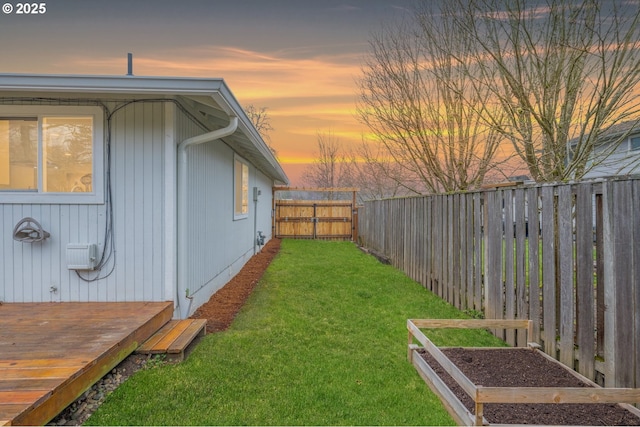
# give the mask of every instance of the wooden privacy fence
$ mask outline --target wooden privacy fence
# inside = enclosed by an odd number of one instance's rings
[[[609,387],[640,387],[640,180],[631,179],[567,184],[501,188],[475,192],[365,202],[359,213],[359,240],[362,245],[390,258],[392,263],[424,286],[461,310],[480,312],[488,319],[532,319],[534,328],[533,338],[542,345],[545,352],[589,378]],[[525,336],[514,331],[495,330],[495,334],[512,344],[524,345]]]
[[[280,238],[309,239],[336,240],[357,240],[357,222],[356,197],[357,189],[351,188],[323,188],[305,189],[285,187],[275,187],[273,200],[274,206],[273,225],[275,237]],[[320,198],[313,200],[286,197],[282,198],[277,197],[277,192],[286,196],[297,195],[297,193],[310,194],[322,194]],[[349,200],[335,200],[338,193],[349,193]]]

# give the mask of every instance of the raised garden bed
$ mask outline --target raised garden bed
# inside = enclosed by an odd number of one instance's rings
[[[449,412],[459,425],[522,424],[571,425],[640,425],[640,411],[630,404],[640,402],[640,389],[616,388],[602,388],[585,377],[561,364],[538,349],[536,344],[518,348],[440,348],[434,345],[421,329],[454,328],[525,329],[530,337],[532,323],[527,320],[408,320],[407,325],[409,332],[408,358],[428,385],[441,399]],[[423,347],[414,344],[416,339]]]

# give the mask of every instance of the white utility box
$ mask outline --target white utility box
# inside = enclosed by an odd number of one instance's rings
[[[66,252],[68,268],[70,270],[93,270],[97,264],[97,244],[75,243],[71,243],[67,245]]]

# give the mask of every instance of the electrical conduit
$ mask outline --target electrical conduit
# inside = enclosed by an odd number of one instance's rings
[[[230,135],[234,133],[238,126],[238,118],[231,115],[229,124],[225,127],[214,131],[186,139],[177,145],[177,189],[178,195],[177,218],[178,223],[177,228],[177,237],[178,247],[177,251],[178,265],[176,288],[176,307],[182,320],[189,315],[191,300],[187,294],[187,287],[181,290],[181,285],[186,285],[186,252],[188,240],[186,230],[186,225],[187,191],[188,187],[187,178],[188,164],[186,151],[188,147],[214,141]]]

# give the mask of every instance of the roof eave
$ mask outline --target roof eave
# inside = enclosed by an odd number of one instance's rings
[[[241,130],[270,165],[274,169],[269,174],[276,181],[280,183],[288,183],[288,178],[275,157],[255,128],[225,82],[222,78],[190,78],[168,77],[127,76],[54,75],[0,74],[0,90],[7,91],[45,92],[60,93],[100,93],[145,95],[198,96],[208,96],[229,116],[235,116],[239,118]]]

